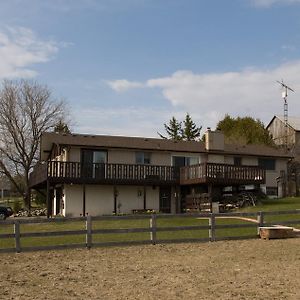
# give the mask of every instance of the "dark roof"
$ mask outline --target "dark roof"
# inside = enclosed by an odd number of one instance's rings
[[[164,139],[120,136],[95,135],[73,134],[62,134],[45,132],[42,136],[41,141],[41,159],[46,160],[49,152],[52,148],[53,144],[62,145],[70,145],[84,147],[118,148],[123,149],[148,150],[178,152],[205,153],[214,153],[238,155],[251,155],[262,156],[285,157],[287,158],[291,156],[278,149],[262,145],[241,145],[225,144],[225,148],[224,151],[207,151],[203,142],[201,141],[176,141]]]
[[[95,135],[71,134],[65,134],[49,133],[45,132],[47,133],[43,133],[41,140],[41,154],[45,151],[50,151],[53,144],[66,145],[71,145],[85,147],[92,147],[115,148],[131,149],[150,150],[162,151],[185,152],[205,152],[205,147],[203,142],[197,142],[193,141],[189,142],[181,141],[177,141],[162,139],[151,138],[133,137],[117,136]]]
[[[238,155],[244,155],[272,157],[281,157],[290,158],[293,156],[291,155],[286,153],[284,150],[264,145],[259,145],[251,144],[245,145],[225,144],[225,147],[224,152],[233,154]]]

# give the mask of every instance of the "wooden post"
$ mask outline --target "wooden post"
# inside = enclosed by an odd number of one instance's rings
[[[117,188],[115,185],[113,189],[114,199],[114,213],[117,214],[117,199],[118,195]]]
[[[150,239],[152,244],[155,245],[156,243],[156,215],[154,214],[151,215],[150,224]]]
[[[51,217],[50,216],[50,185],[49,180],[47,180],[46,195],[47,211],[47,218]]]
[[[264,223],[264,213],[262,211],[258,211],[260,212],[257,212],[257,233],[259,236],[260,232],[260,227],[263,227]]]
[[[296,168],[295,173],[295,182],[296,196],[297,198],[299,196],[299,192],[298,177],[298,168]]]
[[[179,194],[180,189],[178,185],[176,185],[175,188],[175,199],[176,213],[181,213],[181,206]]]
[[[92,246],[92,218],[90,215],[86,217],[86,246],[89,250]]]
[[[213,194],[212,196],[213,187],[212,189],[212,184],[209,184],[208,187],[208,191],[210,202],[210,211],[212,214],[212,198]]]
[[[16,252],[19,253],[21,252],[20,234],[20,224],[18,220],[17,219],[14,223],[14,228],[15,240],[15,244]]]
[[[216,230],[215,227],[216,223],[215,225],[215,214],[211,213],[210,215],[209,222],[209,227],[210,225],[209,232],[209,240],[212,242],[216,240],[215,231]]]
[[[86,186],[87,185],[83,184],[83,196],[82,211],[82,215],[85,216],[86,214]]]
[[[144,184],[143,193],[143,208],[145,211],[147,206],[146,203],[146,187]]]

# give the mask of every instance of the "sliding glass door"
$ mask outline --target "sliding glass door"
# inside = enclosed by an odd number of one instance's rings
[[[82,176],[88,178],[93,178],[98,179],[105,178],[105,165],[107,161],[107,151],[92,150],[88,149],[83,149],[82,152],[81,156]]]

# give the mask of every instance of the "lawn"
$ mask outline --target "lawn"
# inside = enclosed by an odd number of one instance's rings
[[[69,235],[45,237],[21,237],[21,247],[58,245],[67,244],[85,244],[85,234],[79,235]],[[104,229],[137,228],[149,228],[150,215],[143,218],[121,219],[116,218],[101,220],[92,221],[92,230]],[[26,224],[21,224],[20,229],[21,233],[59,231],[85,230],[85,221],[82,220],[78,221],[72,221],[56,223]],[[237,212],[247,212],[254,213],[260,211],[282,211],[296,209],[300,209],[300,198],[284,198],[286,199],[265,200],[259,205],[255,207],[248,207],[240,210]],[[105,233],[93,234],[93,243],[101,243],[127,241],[150,241],[150,232],[139,232],[137,233]],[[157,228],[185,226],[208,226],[209,222],[208,218],[200,218],[193,216],[186,216],[171,218],[165,217],[161,215],[157,215]],[[157,231],[157,240],[163,240],[164,241],[176,239],[208,239],[210,230],[194,228],[193,230],[171,231]],[[221,239],[226,237],[249,236],[255,236],[257,233],[257,227],[244,227],[240,228],[216,228],[216,238]],[[300,220],[300,215],[292,214],[293,215],[265,216],[265,222],[280,224],[281,221],[296,220]],[[222,226],[222,225],[243,224],[253,225],[253,222],[232,218],[216,218],[216,224]],[[0,248],[10,248],[14,247],[14,238],[0,238]],[[13,233],[13,225],[0,225],[0,234]],[[252,219],[257,219],[253,215]],[[300,228],[299,223],[296,227]]]
[[[288,198],[272,199],[268,199],[262,200],[260,204],[254,207],[249,207],[243,208],[238,210],[238,212],[255,212],[262,211],[266,212],[279,211],[300,210],[300,197],[286,197]],[[300,229],[300,214],[285,214],[283,215],[266,215],[264,219],[266,223],[274,223],[278,222],[278,223],[286,221],[299,220],[298,224],[292,226]]]
[[[278,211],[293,210],[300,209],[300,197],[286,197],[288,198],[272,199],[263,199],[260,204],[254,207],[249,207],[238,210],[238,211],[243,212],[247,212],[268,211]]]

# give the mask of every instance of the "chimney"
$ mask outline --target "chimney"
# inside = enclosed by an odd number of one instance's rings
[[[219,130],[213,131],[208,127],[206,132],[205,135],[205,146],[206,150],[215,150],[224,151],[224,134],[220,131]]]

